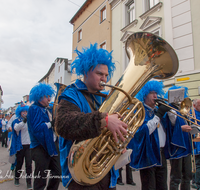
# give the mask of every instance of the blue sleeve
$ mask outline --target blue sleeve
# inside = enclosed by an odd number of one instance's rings
[[[159,147],[158,136],[156,139],[156,134],[152,133],[154,134],[149,135],[149,130],[147,124],[147,120],[145,120],[142,126],[139,127],[133,138],[130,142],[128,146],[129,149],[130,147],[133,151],[133,153],[131,155],[131,161],[130,166],[136,169],[141,169],[152,166],[157,163],[160,162]]]
[[[168,114],[167,113],[163,119],[163,124],[165,128],[166,132],[166,137],[167,135],[166,141],[166,145],[168,152],[164,152],[166,153],[166,158],[175,158],[182,153],[187,149],[185,142],[184,134],[181,128],[182,125],[185,125],[183,118],[177,117],[176,121],[175,126],[172,126],[172,125],[168,116]]]
[[[45,122],[49,122],[50,121],[47,114],[44,114],[40,108],[41,107],[36,106],[32,106],[29,108],[28,115],[28,116],[32,130],[36,133],[42,132],[46,129],[44,128],[48,128],[46,124],[45,123]]]

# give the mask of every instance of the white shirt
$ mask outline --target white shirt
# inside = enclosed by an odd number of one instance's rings
[[[8,129],[6,127],[7,125],[7,119],[5,119],[3,118],[1,122],[2,124],[2,132],[4,132]]]
[[[21,141],[22,145],[29,145],[30,143],[30,137],[28,131],[27,123],[21,122],[20,123],[16,123],[14,126],[14,129],[17,133],[19,136],[19,132],[21,129]]]
[[[158,125],[159,125],[158,130],[158,134],[160,147],[164,147],[166,142],[166,134],[162,125],[160,121],[160,118],[159,117],[155,115],[154,118],[148,121],[147,124],[149,131],[149,135],[150,135],[154,132]],[[155,108],[152,108],[145,104],[145,106],[146,106],[153,111],[154,111]]]
[[[160,147],[164,147],[166,142],[166,134],[164,128],[161,123],[159,117],[155,115],[153,119],[149,120],[147,123],[147,125],[149,129],[149,135],[151,135],[157,127],[159,125],[158,129],[158,133],[159,139]],[[172,110],[170,110],[171,112],[168,112],[167,113],[172,124],[174,127],[176,120],[177,116],[175,114],[171,113],[172,112],[173,112],[176,113],[176,111]],[[152,108],[145,104],[149,109],[153,110],[156,108]]]

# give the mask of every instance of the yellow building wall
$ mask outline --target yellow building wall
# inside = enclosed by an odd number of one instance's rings
[[[200,87],[200,71],[199,73],[189,74],[180,76],[175,78],[175,85],[184,86],[188,88],[188,90],[189,96],[192,100],[196,98],[200,98],[198,90],[198,87]]]
[[[110,6],[108,2],[104,0],[94,0],[82,13],[74,23],[73,32],[72,48],[73,50],[77,48],[80,52],[81,51],[83,47],[87,47],[91,44],[98,43],[99,46],[102,42],[106,42],[106,48],[110,53],[111,49],[111,11]],[[100,21],[100,11],[105,5],[106,7],[106,18],[101,24]],[[82,40],[78,42],[78,32],[81,28],[82,30]],[[77,54],[73,52],[72,53],[72,61],[76,58]],[[72,81],[76,80],[76,75],[72,75]]]

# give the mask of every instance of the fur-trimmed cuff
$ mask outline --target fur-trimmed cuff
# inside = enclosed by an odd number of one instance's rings
[[[102,129],[107,125],[106,120],[107,113],[105,111],[104,113],[100,113],[102,114],[101,125],[101,129]]]

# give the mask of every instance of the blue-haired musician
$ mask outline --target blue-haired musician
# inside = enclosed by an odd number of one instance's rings
[[[51,175],[48,182],[47,189],[52,189],[57,190],[59,186],[61,173],[60,168],[60,163],[58,153],[58,149],[56,141],[56,137],[53,131],[52,126],[52,115],[48,108],[51,99],[55,94],[55,92],[51,85],[43,83],[38,83],[31,89],[29,97],[31,103],[33,102],[28,111],[27,120],[28,124],[28,128],[30,136],[31,144],[30,143],[31,153],[32,159],[35,163],[34,179],[33,188],[36,190],[43,190],[46,186],[47,176]]]
[[[199,133],[197,133],[193,141],[194,147],[193,146],[194,150],[195,157],[196,173],[194,175],[194,180],[192,181],[192,185],[193,189],[195,187],[199,190],[200,190],[200,139],[199,135],[200,135]],[[193,115],[197,118],[196,119],[200,120],[200,99],[194,99],[193,101],[193,105],[195,113],[195,115]],[[197,124],[200,125],[200,122],[198,121],[197,120]],[[194,120],[193,121],[194,123]]]
[[[76,49],[77,56],[70,68],[79,76],[83,76],[83,81],[78,79],[72,84],[66,88],[59,98],[59,103],[56,115],[56,119],[55,123],[57,132],[60,136],[59,140],[62,174],[63,178],[62,179],[63,185],[69,189],[92,189],[96,190],[111,189],[116,189],[116,184],[119,173],[113,169],[98,183],[91,185],[81,185],[74,181],[68,167],[68,155],[73,142],[85,140],[99,136],[103,128],[105,127],[112,132],[115,139],[117,142],[117,133],[124,142],[122,134],[126,134],[127,125],[123,122],[119,120],[117,114],[107,115],[107,113],[102,113],[98,111],[98,109],[105,99],[101,92],[105,88],[100,85],[102,81],[106,83],[109,81],[115,69],[115,64],[112,59],[112,55],[106,50],[102,49],[98,49],[98,43],[90,44],[91,47],[83,48],[82,53]]]
[[[25,158],[25,163],[26,173],[24,173],[28,176],[30,176],[32,172],[32,163],[30,151],[30,139],[29,135],[28,130],[26,119],[27,111],[28,113],[29,106],[25,105],[22,102],[17,108],[15,114],[16,114],[16,118],[12,123],[11,125],[12,129],[12,141],[10,149],[10,156],[15,155],[16,155],[16,159],[15,178],[15,186],[20,186],[19,179],[21,176],[22,170],[22,166]],[[32,189],[31,178],[29,177],[26,178],[27,185],[27,189]]]
[[[175,130],[180,129],[179,132],[175,138],[174,136],[175,141],[174,139],[173,143],[180,147],[179,148],[178,151],[172,151],[169,155],[170,162],[171,166],[170,177],[170,190],[178,190],[180,185],[182,190],[186,190],[190,189],[190,181],[192,177],[191,164],[191,154],[192,150],[191,145],[191,137],[190,133],[188,133],[191,129],[191,128],[186,120],[173,114],[174,113],[169,113],[166,116],[167,121],[171,121],[168,123],[170,130],[168,131],[172,134]],[[182,88],[185,89],[184,92],[184,98],[188,97],[188,89],[187,87],[174,85],[175,86],[170,87],[166,93],[165,94],[164,98],[168,99],[168,91],[170,90],[174,90]],[[180,109],[173,104],[171,106],[177,109]],[[181,116],[180,112],[177,112],[173,111],[177,114]],[[170,115],[173,115],[173,119],[170,119]]]
[[[175,131],[173,134],[169,135],[169,128],[166,124],[163,118],[166,112],[170,111],[170,108],[164,105],[159,103],[157,109],[155,100],[159,97],[162,98],[164,94],[163,83],[155,80],[150,80],[152,81],[147,82],[135,97],[142,101],[145,109],[145,119],[143,124],[139,128],[136,133],[134,137],[129,144],[129,148],[133,149],[134,154],[132,154],[131,161],[130,165],[134,168],[140,170],[140,175],[142,186],[142,190],[148,190],[152,189],[167,190],[167,164],[166,160],[169,154],[168,152],[172,150],[177,150],[176,145],[171,144],[171,147],[169,147],[169,143],[171,143],[170,137],[171,138],[175,137],[178,131]]]

